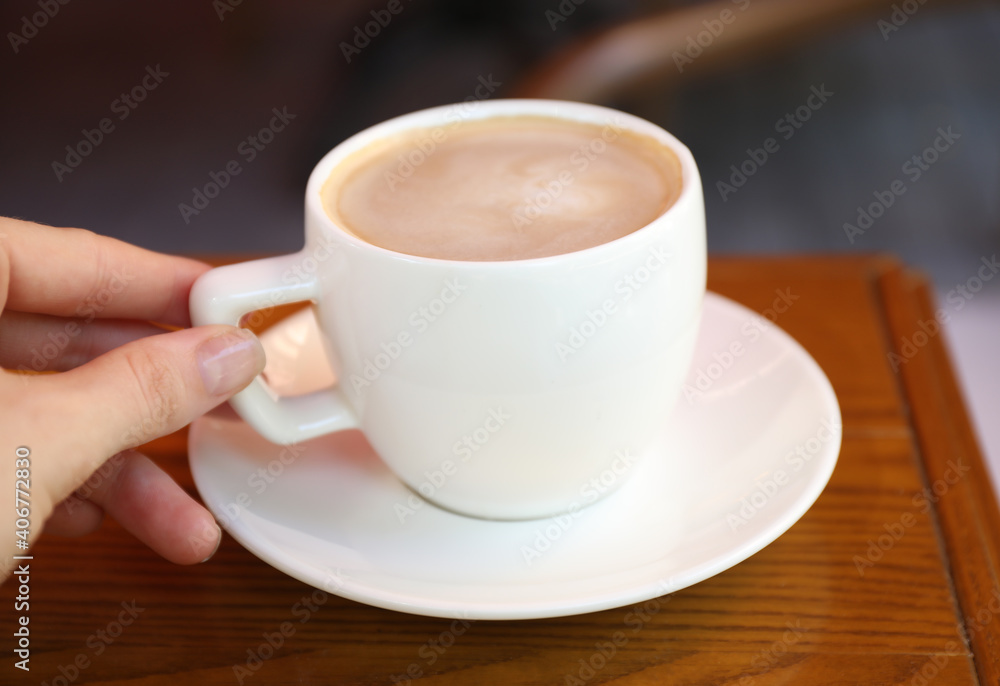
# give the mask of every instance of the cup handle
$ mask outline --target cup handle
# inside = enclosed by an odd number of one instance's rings
[[[238,325],[242,316],[251,312],[289,303],[317,300],[319,287],[315,273],[302,278],[302,271],[294,268],[302,264],[302,252],[219,267],[204,274],[193,285],[190,295],[190,311],[193,325],[219,324]],[[230,401],[237,413],[260,434],[270,441],[279,444],[296,443],[325,434],[358,427],[358,421],[353,410],[337,386],[294,397],[280,397],[258,376],[249,386],[232,397]]]

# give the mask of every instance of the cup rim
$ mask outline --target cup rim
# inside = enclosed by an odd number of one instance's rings
[[[643,241],[654,225],[661,224],[693,202],[703,203],[700,175],[693,156],[687,147],[665,129],[640,117],[608,107],[572,101],[512,98],[508,99],[474,100],[431,107],[397,116],[366,128],[348,137],[325,154],[312,170],[307,183],[305,203],[306,216],[317,218],[324,231],[333,231],[343,240],[356,247],[399,260],[412,262],[484,269],[497,268],[501,265],[544,265],[581,259],[591,260],[595,251],[609,250],[609,246],[625,246],[634,241]],[[621,237],[583,249],[549,256],[506,260],[460,260],[413,255],[392,250],[362,240],[332,219],[323,205],[321,189],[334,169],[350,155],[388,136],[409,130],[430,129],[471,121],[495,118],[507,116],[539,116],[593,124],[621,124],[630,131],[650,137],[669,148],[677,158],[681,168],[681,190],[674,202],[662,213],[645,225]]]

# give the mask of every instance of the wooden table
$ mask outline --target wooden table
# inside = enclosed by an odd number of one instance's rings
[[[719,258],[710,261],[710,288],[760,311],[772,303],[776,289],[790,288],[802,298],[778,322],[810,351],[831,379],[843,409],[844,442],[838,467],[819,501],[790,531],[752,558],[707,581],[650,603],[575,617],[515,622],[477,622],[458,633],[451,621],[395,613],[331,596],[309,607],[312,589],[261,562],[227,536],[213,561],[196,567],[176,567],[158,558],[110,521],[95,535],[76,541],[44,536],[33,552],[30,617],[32,652],[30,676],[13,668],[13,654],[5,647],[0,683],[240,684],[234,669],[285,623],[293,619],[295,630],[270,657],[242,675],[243,684],[388,684],[415,681],[431,684],[976,684],[1000,684],[1000,516],[940,335],[934,334],[934,307],[924,280],[884,257],[804,257],[787,259]],[[186,458],[186,437],[182,431],[144,449],[194,493]],[[594,656],[618,631],[628,638],[609,659]],[[2,588],[2,606],[11,609],[16,585],[9,582]],[[2,629],[9,647],[14,628],[8,610]]]

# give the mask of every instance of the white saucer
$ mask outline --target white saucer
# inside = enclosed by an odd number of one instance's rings
[[[688,380],[689,388],[670,417],[665,417],[662,450],[635,466],[636,473],[617,491],[571,517],[513,523],[478,520],[450,513],[419,500],[387,470],[358,431],[331,435],[289,449],[270,444],[241,422],[211,418],[195,421],[190,434],[190,462],[195,481],[205,502],[228,532],[256,556],[301,581],[363,603],[415,614],[468,619],[520,619],[571,615],[627,605],[679,590],[719,573],[754,554],[792,526],[816,500],[834,469],[841,441],[839,406],[829,382],[814,360],[792,338],[750,310],[712,293],[706,296],[698,348]],[[313,318],[308,309],[273,327],[263,338],[268,352],[268,380],[283,393],[325,386],[332,377],[323,359]]]

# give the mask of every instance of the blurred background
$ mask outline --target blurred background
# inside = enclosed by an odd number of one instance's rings
[[[1000,250],[1000,11],[995,2],[923,0],[714,0],[708,3],[658,0],[368,0],[312,1],[194,0],[154,3],[113,0],[6,0],[0,8],[4,45],[0,47],[0,213],[54,225],[83,227],[156,250],[187,254],[292,252],[302,246],[303,190],[309,171],[325,152],[352,133],[397,114],[474,97],[480,84],[490,84],[490,97],[545,96],[598,102],[638,114],[664,126],[692,148],[704,180],[711,253],[892,252],[932,276],[942,305]],[[1000,282],[998,277],[950,312],[948,339],[997,483],[1000,472]],[[197,198],[200,191],[234,159],[241,169],[214,198]],[[889,207],[871,208],[897,179],[907,188]],[[761,164],[751,158],[769,137],[779,147]],[[280,130],[268,130],[276,110],[284,113]]]

